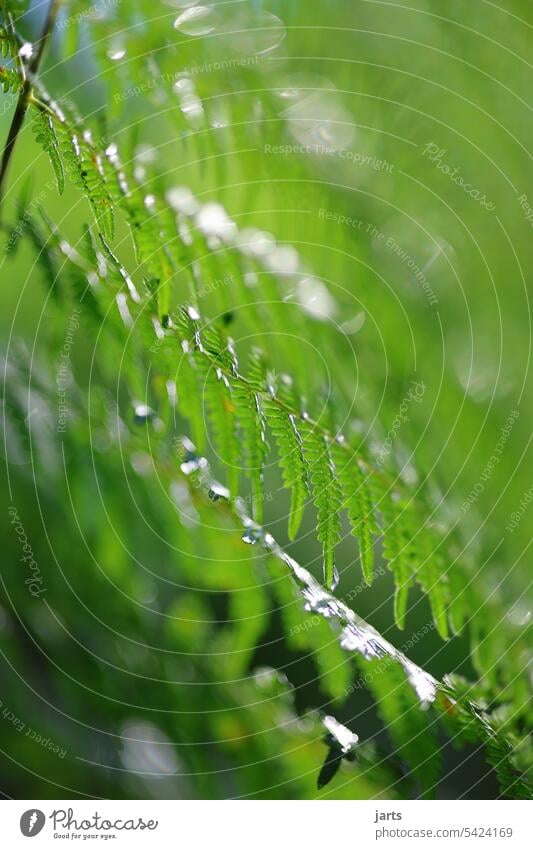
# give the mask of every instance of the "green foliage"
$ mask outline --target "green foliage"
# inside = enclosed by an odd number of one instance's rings
[[[297,426],[295,417],[292,413],[285,410],[267,397],[264,402],[265,409],[268,423],[272,431],[278,450],[282,472],[284,486],[291,491],[290,511],[288,521],[288,534],[290,539],[294,539],[300,527],[308,495],[308,473],[306,461],[303,454],[302,438]]]
[[[355,659],[391,742],[392,752],[414,780],[406,792],[426,798],[436,794],[443,764],[437,735],[444,731],[466,744],[481,744],[506,797],[528,797],[531,754],[524,741],[529,715],[525,634],[516,635],[504,601],[478,578],[478,562],[465,553],[464,529],[444,519],[427,483],[407,474],[399,451],[384,465],[364,433],[371,430],[373,373],[355,399],[351,360],[342,352],[347,335],[315,306],[322,298],[342,316],[347,301],[313,279],[308,266],[287,243],[234,221],[219,200],[207,197],[195,168],[173,174],[174,163],[138,149],[138,136],[159,146],[159,130],[171,124],[179,161],[186,150],[214,170],[231,209],[233,185],[211,111],[219,93],[203,74],[172,74],[172,100],[145,81],[164,77],[167,59],[176,55],[168,12],[140,26],[151,4],[118,4],[111,21],[105,14],[90,24],[96,61],[111,104],[96,120],[81,117],[75,104],[46,90],[38,74],[29,74],[18,53],[22,42],[9,16],[0,29],[1,54],[11,63],[0,70],[0,84],[29,110],[36,140],[49,158],[60,196],[67,176],[95,218],[76,245],[42,209],[19,202],[16,236],[5,256],[17,257],[19,238],[30,244],[46,291],[47,328],[41,357],[45,376],[38,385],[23,354],[13,369],[3,408],[18,449],[30,442],[37,490],[61,526],[74,526],[67,505],[86,518],[84,568],[73,580],[95,581],[97,599],[107,588],[95,565],[102,562],[128,604],[112,599],[109,623],[154,646],[162,633],[161,657],[152,667],[141,650],[122,676],[125,703],[136,706],[140,698],[128,676],[150,681],[142,708],[166,704],[165,734],[182,745],[199,794],[222,794],[202,755],[187,751],[198,730],[185,709],[183,726],[171,715],[191,699],[198,714],[212,712],[201,730],[214,739],[218,758],[238,773],[236,795],[269,793],[250,763],[280,765],[280,797],[287,786],[308,799],[324,755],[319,718],[308,714],[305,732],[295,730],[294,696],[282,673],[251,674],[257,654],[276,629],[274,609],[281,619],[279,639],[286,652],[282,666],[311,663],[318,693],[340,706],[349,696]],[[379,592],[378,565],[385,559],[394,583],[394,604],[387,627],[405,630],[423,602],[440,639],[464,633],[479,680],[475,688],[457,678],[439,683],[329,592],[338,582],[336,565],[349,549],[344,540],[345,525],[356,539],[364,585],[358,586],[356,570],[344,570],[346,595]],[[240,137],[251,114],[267,115],[265,132],[282,142],[295,128],[272,92],[256,107],[262,72],[241,70],[232,84],[237,94],[232,131],[242,144],[240,172],[246,212],[261,181]],[[325,718],[327,759],[318,777],[319,789],[348,775],[346,795],[373,795],[402,783],[393,761],[381,772],[381,754],[361,746],[361,770],[355,741],[345,752]],[[68,429],[56,442],[49,438],[58,394],[57,363],[64,354],[65,319],[81,309],[85,350],[81,364],[70,361]],[[144,128],[140,102],[121,105],[121,95],[135,85],[145,86],[143,103],[158,105],[153,128]],[[278,483],[291,493],[288,517],[275,516],[265,505]],[[47,426],[34,439],[29,421],[28,390],[31,385]],[[145,559],[165,584],[146,619],[142,610],[153,584]],[[116,61],[115,37],[131,29],[127,63]],[[275,521],[277,534],[303,553],[303,566],[275,541],[270,528]],[[329,366],[327,374],[308,364],[309,339]],[[288,171],[298,187],[317,182],[304,166]],[[101,675],[98,655],[89,675],[94,692],[100,692]],[[105,729],[112,738],[123,715],[115,707]],[[323,587],[304,566],[323,561]],[[51,578],[52,602],[61,602],[60,583]],[[98,500],[103,494],[111,505],[97,521]],[[78,626],[85,636],[93,633],[84,613]],[[69,691],[54,677],[54,685],[68,703]],[[184,667],[173,667],[175,653],[186,656]],[[210,475],[212,466],[224,477],[227,488]],[[84,5],[72,2],[69,14],[83,13]],[[66,466],[71,477],[64,489],[61,472]],[[266,171],[267,186],[279,163]],[[355,400],[359,421],[350,421]],[[69,555],[70,535],[61,552]]]
[[[369,474],[361,460],[351,458],[338,442],[333,442],[331,446],[332,455],[343,491],[344,499],[343,505],[347,510],[353,533],[358,539],[361,565],[365,580],[368,585],[372,585],[374,560],[373,536],[378,536],[380,531],[375,511],[369,479]]]
[[[63,193],[65,180],[63,166],[60,156],[58,140],[56,134],[53,122],[49,114],[44,110],[34,110],[32,129],[35,135],[36,140],[48,155],[55,175],[59,195]]]
[[[334,557],[335,547],[341,537],[341,528],[339,514],[342,503],[342,494],[337,481],[336,472],[331,457],[328,443],[322,434],[317,433],[312,427],[305,425],[303,438],[304,452],[309,468],[309,475],[312,483],[313,497],[318,516],[317,523],[317,536],[323,547],[324,581],[329,588],[334,589],[338,582]]]
[[[419,784],[421,798],[435,798],[441,770],[441,756],[437,738],[434,718],[429,711],[421,711],[416,697],[398,667],[386,658],[363,667],[364,679],[376,700],[378,711],[395,745],[398,756],[409,765],[409,773]]]

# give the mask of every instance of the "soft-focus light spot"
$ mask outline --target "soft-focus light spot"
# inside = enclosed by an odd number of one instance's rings
[[[366,313],[363,311],[359,311],[353,318],[348,320],[344,322],[340,325],[340,330],[347,335],[354,335],[360,331],[364,325],[366,320]]]
[[[200,205],[189,188],[183,186],[170,189],[166,194],[167,200],[170,205],[176,212],[180,212],[185,215],[190,216],[194,215],[199,210]]]
[[[147,722],[132,722],[123,724],[121,732],[121,747],[120,756],[125,768],[131,772],[141,774],[150,773],[153,777],[171,775],[177,773],[179,769],[179,764],[172,741],[158,728],[154,724]]]
[[[265,255],[265,263],[270,270],[276,273],[285,274],[292,274],[299,270],[300,265],[298,252],[292,246],[277,246]]]
[[[282,90],[281,99],[289,104],[281,112],[287,123],[291,135],[301,144],[309,148],[309,152],[326,156],[349,146],[355,140],[355,129],[352,115],[343,105],[341,95],[334,90],[325,90],[311,91],[290,87]]]
[[[153,458],[146,452],[136,452],[131,455],[130,461],[132,467],[137,474],[142,477],[147,477],[153,473]]]
[[[276,245],[274,237],[269,233],[252,228],[245,228],[239,233],[238,240],[238,247],[243,253],[259,257],[263,257],[268,255],[275,249]]]
[[[213,20],[213,9],[207,6],[193,6],[186,9],[174,22],[174,28],[186,35],[197,36],[201,36],[206,35],[214,31],[215,27]]]
[[[135,161],[140,164],[145,165],[151,165],[158,161],[158,154],[157,150],[153,145],[147,144],[139,144],[135,150]]]
[[[526,625],[531,620],[531,612],[523,602],[516,602],[509,610],[507,614],[508,619],[513,625],[520,626]]]
[[[305,310],[307,312],[315,318],[324,320],[330,318],[335,314],[336,308],[336,304],[334,299],[324,284],[316,278],[308,277],[301,280],[298,285],[296,293],[298,301]]]
[[[265,10],[254,8],[247,4],[221,4],[208,6],[204,5],[190,6],[183,11],[174,22],[174,28],[183,34],[197,37],[217,33],[217,49],[225,49],[242,56],[262,55],[271,51],[282,42],[286,34],[285,26],[277,16]]]
[[[236,232],[236,225],[229,217],[226,211],[222,205],[214,202],[210,202],[201,207],[196,216],[196,222],[199,229],[207,236],[217,236],[226,241],[230,239]]]
[[[19,55],[22,59],[29,60],[33,55],[33,46],[30,42],[26,42],[19,48]]]

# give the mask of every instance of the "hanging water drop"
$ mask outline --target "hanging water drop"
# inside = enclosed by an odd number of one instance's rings
[[[242,541],[247,544],[254,545],[261,540],[261,530],[254,528],[248,528],[245,532],[242,537]]]
[[[336,566],[334,564],[332,577],[329,588],[333,592],[338,586],[340,579],[339,573]]]
[[[216,502],[220,500],[229,500],[229,492],[227,488],[221,485],[216,482],[212,482],[208,492],[208,496],[211,501]]]

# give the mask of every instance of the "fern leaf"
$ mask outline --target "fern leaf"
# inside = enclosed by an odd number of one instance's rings
[[[94,214],[96,222],[103,236],[108,239],[114,239],[114,225],[113,202],[107,187],[101,157],[94,148],[89,133],[80,134],[71,130],[66,121],[57,116],[56,125],[56,133],[59,139],[59,149],[62,155],[68,175],[72,182],[83,191],[89,202]]]
[[[477,703],[470,700],[472,696],[471,687],[467,681],[458,675],[450,675],[445,677],[439,689],[436,705],[444,724],[458,746],[475,743],[481,743],[485,746],[487,759],[495,771],[503,797],[511,799],[531,799],[533,791],[527,777],[515,765],[515,747],[509,738],[502,731],[495,717],[495,712],[491,715],[481,709]]]
[[[235,367],[233,354],[216,332],[207,330],[201,331],[195,314],[191,308],[180,310],[180,323],[181,331],[187,337],[184,341],[191,349],[196,348],[194,358],[202,383],[203,399],[206,406],[213,433],[215,448],[220,459],[225,466],[228,486],[232,498],[236,497],[239,482],[240,462],[238,424],[231,383],[222,367]],[[213,359],[204,355],[208,351]],[[215,364],[218,358],[220,365]]]
[[[355,456],[351,458],[347,451],[337,442],[333,442],[331,448],[332,454],[338,473],[344,496],[344,506],[347,510],[353,534],[358,539],[361,565],[365,581],[370,586],[373,580],[373,566],[374,560],[373,535],[379,535],[379,527],[375,516],[371,490],[368,481],[368,476]]]
[[[404,527],[404,509],[400,497],[396,492],[385,489],[381,481],[374,477],[371,482],[375,501],[381,514],[383,523],[383,556],[388,561],[389,567],[393,574],[395,583],[394,610],[396,624],[402,630],[405,626],[405,622],[410,585],[413,581],[413,572],[406,544],[409,540]]]
[[[253,517],[258,524],[262,524],[264,511],[263,470],[267,450],[266,433],[266,422],[259,394],[254,392],[250,393],[237,384],[233,388],[233,396],[242,436],[242,445],[244,465],[251,482],[252,507]]]
[[[137,261],[140,266],[145,266],[149,276],[156,282],[156,287],[159,315],[162,322],[166,321],[170,311],[171,296],[170,283],[175,270],[172,265],[167,249],[168,233],[160,228],[160,217],[153,196],[144,197],[138,187],[124,204],[134,243]]]
[[[2,87],[4,93],[18,94],[22,89],[23,84],[21,76],[16,69],[0,66],[0,84]],[[2,47],[7,43],[2,40]]]
[[[420,535],[421,543],[420,560],[417,571],[417,581],[422,589],[428,596],[434,620],[438,631],[442,639],[448,639],[449,635],[447,612],[449,599],[448,592],[447,578],[442,557],[436,548],[430,528],[426,526]]]
[[[65,178],[63,167],[60,156],[59,145],[53,122],[49,114],[43,109],[38,108],[34,110],[32,129],[38,142],[49,157],[55,176],[58,192],[61,196],[64,190]]]
[[[341,527],[339,513],[342,505],[343,497],[338,481],[334,464],[330,454],[328,443],[324,437],[307,424],[303,432],[304,455],[308,463],[310,479],[312,484],[313,500],[318,513],[317,536],[323,547],[324,581],[328,588],[334,589],[338,581],[334,557],[334,549],[341,536]]]
[[[180,361],[177,374],[177,395],[178,405],[181,415],[189,421],[194,441],[200,451],[204,451],[205,443],[205,427],[203,409],[201,401],[201,385],[199,372],[193,356],[189,352],[184,352],[183,357]]]
[[[288,526],[289,539],[294,539],[300,527],[309,491],[307,479],[307,466],[303,456],[302,439],[295,420],[294,416],[286,412],[267,398],[263,404],[269,426],[274,436],[279,454],[279,461],[282,472],[284,486],[291,491],[291,501]]]

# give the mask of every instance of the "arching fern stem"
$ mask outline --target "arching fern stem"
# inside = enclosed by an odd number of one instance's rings
[[[2,210],[2,204],[7,176],[16,143],[23,125],[32,95],[32,77],[37,74],[43,57],[46,45],[51,34],[55,23],[61,0],[50,0],[47,14],[43,26],[40,37],[36,43],[36,47],[26,67],[23,61],[19,56],[20,68],[23,79],[22,85],[15,110],[4,147],[0,164],[0,217]],[[19,42],[13,24],[11,15],[7,9],[7,3],[3,0],[2,5],[2,11],[8,34],[15,43]]]

